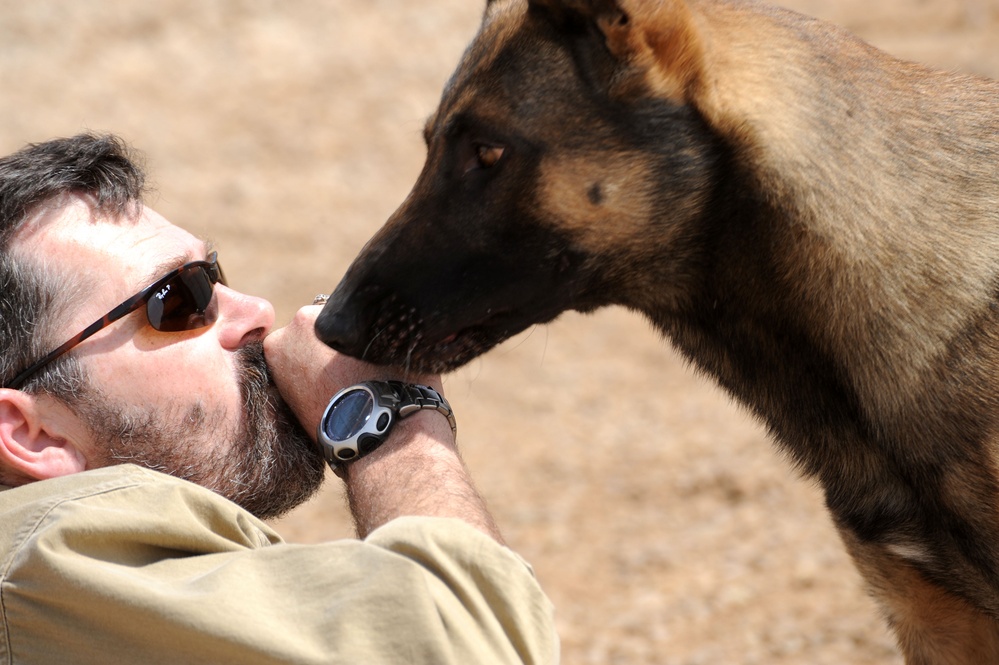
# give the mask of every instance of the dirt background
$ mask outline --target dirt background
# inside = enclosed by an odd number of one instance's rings
[[[550,326],[525,333],[446,379],[446,390],[457,412],[462,448],[511,545],[529,559],[556,604],[566,664],[814,663],[900,663],[891,642],[824,513],[819,492],[774,452],[761,428],[674,355],[639,316],[611,308],[586,317],[569,313]],[[7,154],[28,142],[90,130],[117,132],[145,152],[156,190],[150,203],[174,222],[217,241],[229,280],[239,289],[271,298],[283,323],[317,292],[331,290],[355,253],[405,196],[422,163],[421,125],[479,21],[482,0],[342,0],[285,2],[280,0],[94,0],[0,0],[0,151]],[[999,0],[787,0],[791,8],[837,21],[889,52],[935,65],[999,77]],[[335,477],[320,497],[276,525],[291,541],[306,542],[349,536],[351,532]]]

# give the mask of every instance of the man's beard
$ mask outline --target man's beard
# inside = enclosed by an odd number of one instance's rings
[[[98,465],[135,464],[185,479],[214,491],[262,519],[274,518],[286,513],[315,494],[324,479],[325,463],[307,434],[271,382],[261,343],[254,343],[238,351],[238,372],[243,412],[236,432],[223,426],[225,411],[208,414],[200,404],[183,413],[168,405],[155,409],[125,409],[91,390],[74,405],[95,436],[95,443],[106,452],[106,459],[97,460]],[[225,445],[208,447],[205,442],[214,436],[226,439]]]

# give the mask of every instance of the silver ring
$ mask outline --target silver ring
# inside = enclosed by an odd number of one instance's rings
[[[316,295],[313,301],[312,305],[322,305],[326,303],[329,299],[329,295],[321,293]]]

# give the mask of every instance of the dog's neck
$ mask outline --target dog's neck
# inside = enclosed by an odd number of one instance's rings
[[[937,72],[887,56],[832,26],[814,50],[778,47],[800,38],[796,31],[808,19],[782,10],[723,3],[702,17],[702,38],[714,80],[699,89],[693,103],[727,146],[727,171],[739,174],[720,186],[706,214],[703,240],[710,249],[700,258],[690,301],[674,300],[684,312],[664,321],[662,301],[643,308],[691,355],[727,384],[745,384],[761,368],[736,368],[740,356],[778,365],[817,362],[832,364],[844,387],[883,419],[908,407],[912,398],[961,337],[970,311],[988,318],[999,286],[999,206],[994,195],[995,161],[999,152],[999,110],[983,120],[982,109],[997,109],[999,83]],[[742,348],[717,349],[710,360],[702,352],[712,334]],[[802,357],[790,362],[786,354],[793,349]],[[771,49],[751,46],[766,39]]]

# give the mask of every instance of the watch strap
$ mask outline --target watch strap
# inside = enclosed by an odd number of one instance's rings
[[[406,383],[398,381],[387,381],[386,383],[391,386],[398,400],[397,404],[393,405],[384,404],[384,406],[393,406],[401,419],[421,410],[435,410],[447,418],[454,434],[456,434],[456,420],[449,404],[437,390],[425,385]],[[387,391],[379,394],[387,395]]]

